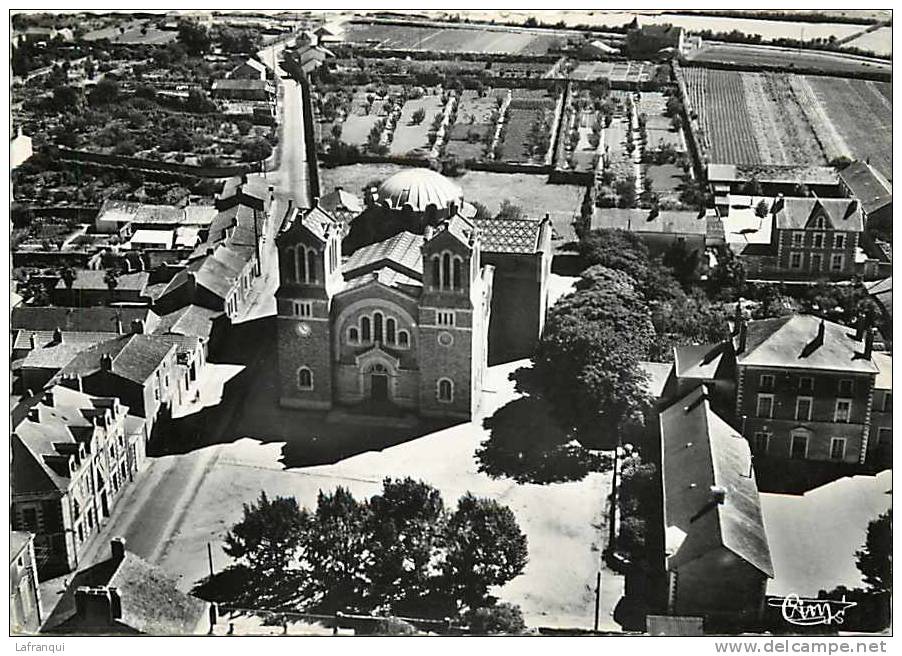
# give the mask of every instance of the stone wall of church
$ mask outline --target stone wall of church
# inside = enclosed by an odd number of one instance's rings
[[[542,280],[542,259],[534,255],[515,255],[484,253],[484,261],[495,266],[494,287],[492,297],[491,320],[489,330],[489,364],[496,364],[533,356],[542,328],[545,303],[543,299],[545,292]]]
[[[329,321],[314,321],[280,317],[277,320],[278,342],[278,371],[280,390],[280,405],[287,407],[318,409],[329,409],[332,405],[333,394]],[[312,389],[303,389],[300,385],[300,370],[304,366],[312,373]],[[303,323],[305,330],[298,330]]]
[[[421,324],[419,328],[420,352],[420,414],[430,416],[454,416],[462,418],[469,418],[471,414],[472,399],[471,388],[471,350],[474,337],[471,330],[467,329]],[[451,403],[439,400],[439,381],[446,378],[453,382],[453,398]],[[458,309],[457,315],[470,314]],[[471,323],[468,317],[466,323]]]

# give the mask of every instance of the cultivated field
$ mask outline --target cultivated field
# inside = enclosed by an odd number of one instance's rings
[[[689,97],[690,110],[697,112],[702,131],[697,137],[702,147],[709,152],[710,161],[716,163],[757,164],[763,162],[758,150],[753,126],[746,108],[745,88],[739,73],[693,67],[686,67],[684,71]]]
[[[125,44],[163,45],[177,39],[177,30],[160,30],[153,26],[152,21],[137,21],[137,20],[92,31],[85,34],[83,39],[87,41],[94,41],[106,39],[112,43]]]
[[[850,41],[844,45],[854,47],[873,52],[878,55],[888,56],[892,55],[892,27],[882,27],[874,31],[868,32],[857,38]]]
[[[824,166],[836,158],[867,159],[887,177],[892,177],[892,105],[890,84],[857,79],[769,72],[760,73],[727,71],[688,67],[683,69],[689,97],[689,110],[697,113],[701,130],[697,137],[712,163]]]
[[[545,96],[541,98],[516,98],[511,101],[506,112],[496,159],[507,162],[544,164],[554,127],[554,100]]]
[[[892,177],[892,84],[845,78],[810,76],[807,81],[813,89],[818,102],[848,150],[848,156],[859,159],[869,158],[872,164],[891,181]]]
[[[446,140],[445,153],[461,160],[475,159],[480,160],[484,158],[494,136],[496,124],[496,114],[498,110],[498,99],[507,95],[506,90],[499,89],[481,98],[475,90],[464,90],[459,98],[456,121],[447,135]]]
[[[369,45],[377,49],[447,52],[469,52],[543,55],[563,40],[551,33],[542,34],[511,29],[485,29],[384,24],[380,23],[351,23],[347,28],[345,39],[349,43]]]
[[[687,60],[700,63],[724,63],[742,66],[787,68],[787,66],[825,74],[844,75],[872,74],[879,73],[889,75],[893,70],[890,62],[857,57],[825,51],[803,50],[742,44],[707,43],[702,48],[691,52],[686,55]]]

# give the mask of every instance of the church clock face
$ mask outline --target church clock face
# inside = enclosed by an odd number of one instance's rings
[[[296,325],[296,331],[299,337],[304,338],[308,338],[311,334],[311,328],[307,323],[301,322]]]

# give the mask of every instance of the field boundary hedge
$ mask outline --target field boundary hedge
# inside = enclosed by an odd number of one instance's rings
[[[148,171],[172,173],[203,178],[223,178],[232,177],[255,171],[257,167],[252,164],[247,164],[219,167],[205,167],[109,154],[95,153],[89,151],[75,150],[57,147],[45,150],[46,154],[55,159],[93,163],[120,168],[130,168]]]

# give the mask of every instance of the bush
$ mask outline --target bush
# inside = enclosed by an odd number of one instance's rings
[[[272,147],[267,140],[258,138],[252,138],[241,141],[241,161],[250,162],[262,161],[268,158],[272,153]]]
[[[514,635],[522,633],[526,627],[520,607],[515,605],[502,602],[493,606],[474,609],[466,614],[465,619],[469,626],[470,633],[481,635],[503,634]]]

